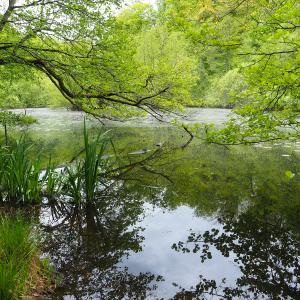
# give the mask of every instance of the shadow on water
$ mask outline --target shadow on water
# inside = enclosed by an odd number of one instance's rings
[[[300,227],[294,228],[288,225],[288,220],[275,208],[269,205],[258,207],[254,205],[245,212],[241,213],[238,217],[230,216],[219,218],[218,221],[222,226],[221,230],[213,228],[203,233],[192,232],[185,241],[181,241],[173,245],[173,249],[186,253],[198,253],[202,263],[214,258],[210,249],[215,248],[225,257],[233,257],[233,262],[239,269],[241,273],[234,285],[227,285],[226,278],[219,282],[207,275],[201,275],[197,284],[189,290],[183,288],[174,299],[206,299],[204,295],[213,295],[217,298],[228,299],[300,299],[300,264],[299,257],[300,253],[299,232]],[[299,217],[299,203],[290,217]]]
[[[143,242],[142,227],[136,225],[143,211],[141,202],[128,196],[124,190],[103,195],[100,201],[93,202],[81,205],[62,205],[58,203],[51,207],[45,207],[41,214],[41,221],[46,235],[44,254],[50,257],[62,279],[62,283],[55,292],[57,298],[67,295],[71,295],[78,300],[88,296],[95,299],[118,299],[127,298],[131,299],[144,298],[149,291],[156,288],[156,282],[163,279],[149,272],[141,272],[135,275],[130,273],[127,268],[118,265],[120,261],[128,257],[129,253],[142,251],[141,243]],[[51,219],[48,218],[51,211]]]
[[[298,299],[300,295],[299,282],[300,264],[299,260],[300,206],[299,194],[300,190],[299,177],[289,178],[285,175],[285,170],[296,170],[300,157],[292,156],[288,159],[282,159],[280,150],[271,152],[248,148],[229,150],[219,147],[196,145],[185,150],[169,151],[126,172],[108,189],[99,194],[95,201],[88,205],[74,205],[65,201],[44,207],[39,217],[46,233],[44,253],[51,258],[58,272],[62,277],[62,285],[57,288],[53,297],[71,299]]]

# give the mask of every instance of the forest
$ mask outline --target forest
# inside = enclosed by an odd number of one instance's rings
[[[0,0],[0,299],[300,299],[300,290],[300,11],[300,0],[18,0]]]

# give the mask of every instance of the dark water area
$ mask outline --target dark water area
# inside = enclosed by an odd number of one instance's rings
[[[60,278],[60,282],[50,299],[300,299],[300,142],[280,142],[274,144],[225,148],[221,146],[204,144],[197,140],[185,148],[181,148],[189,137],[183,132],[170,126],[158,124],[153,120],[142,123],[138,121],[116,125],[106,124],[116,149],[120,166],[132,164],[131,170],[104,186],[92,203],[74,205],[71,198],[65,198],[42,205],[37,214],[44,234],[43,257],[49,257]],[[41,122],[28,131],[28,135],[36,144],[37,149],[42,149],[46,160],[49,155],[60,165],[69,160],[82,148],[82,114],[75,112],[38,110],[33,112]],[[227,111],[197,109],[190,112],[191,122],[206,120],[221,124],[226,118]],[[97,122],[89,121],[90,131],[96,131]]]

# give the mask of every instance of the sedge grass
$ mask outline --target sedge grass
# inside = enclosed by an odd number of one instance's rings
[[[0,300],[20,299],[27,292],[28,282],[31,270],[30,267],[34,258],[37,254],[37,242],[32,238],[31,233],[32,228],[30,224],[20,217],[0,217]]]
[[[98,179],[98,171],[101,164],[103,160],[102,158],[106,149],[107,145],[107,140],[105,136],[107,132],[99,133],[96,138],[90,140],[85,121],[84,122],[84,142],[85,148],[84,171],[85,191],[87,203],[93,200]]]
[[[38,156],[34,159],[31,158],[29,153],[31,146],[27,143],[22,136],[13,148],[2,148],[0,157],[1,179],[1,188],[2,194],[6,193],[6,198],[9,202],[17,204],[38,204],[41,200],[41,196],[42,184],[40,178],[41,166],[41,162]]]

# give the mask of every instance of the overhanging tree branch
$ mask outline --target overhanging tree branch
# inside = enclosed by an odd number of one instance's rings
[[[17,0],[9,0],[8,7],[3,16],[2,15],[2,19],[0,21],[0,33],[2,32],[8,21],[13,12],[16,1]]]

